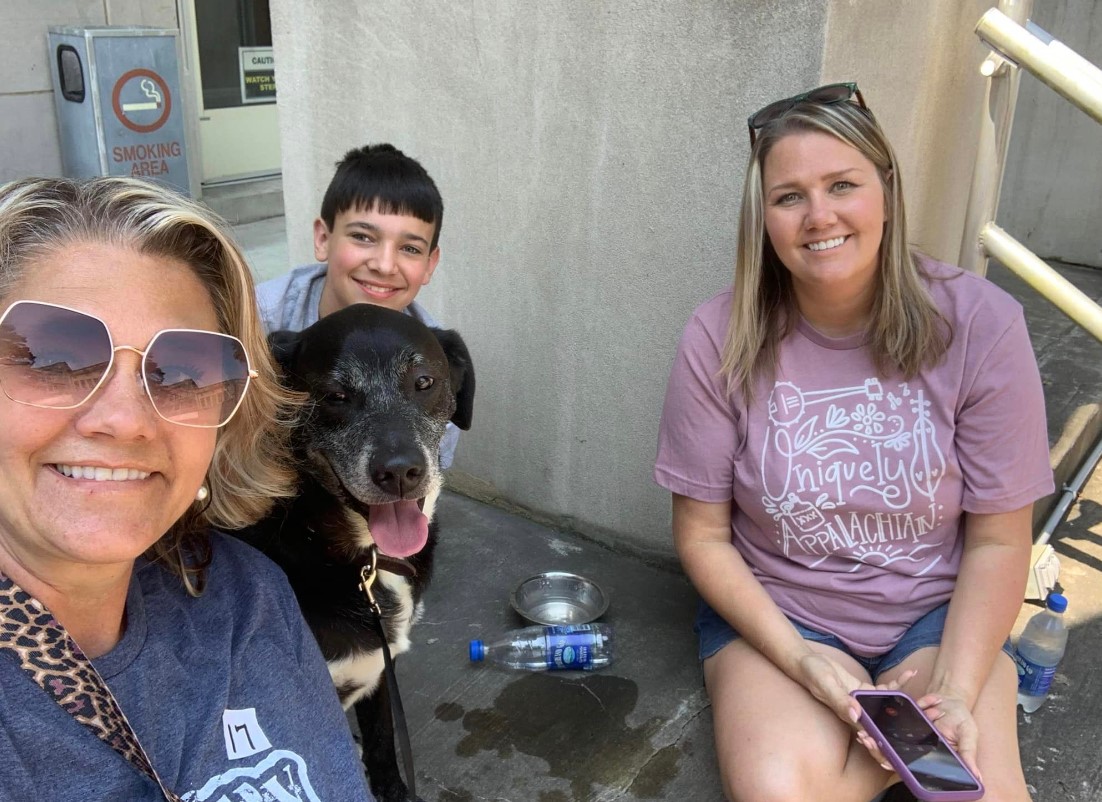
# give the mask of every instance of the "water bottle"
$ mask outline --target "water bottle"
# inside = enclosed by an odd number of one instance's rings
[[[1058,664],[1064,654],[1068,635],[1063,616],[1067,606],[1067,599],[1059,593],[1050,593],[1047,599],[1046,608],[1031,618],[1018,641],[1015,660],[1019,676],[1018,702],[1027,714],[1034,712],[1043,704],[1048,693]]]
[[[469,657],[472,662],[486,661],[508,668],[532,671],[555,670],[591,670],[606,667],[612,662],[613,631],[610,625],[596,623],[570,626],[532,626],[514,631],[503,638],[487,644],[480,640],[472,640],[469,645]]]

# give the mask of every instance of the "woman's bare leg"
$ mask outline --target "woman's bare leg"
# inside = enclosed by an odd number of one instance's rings
[[[705,682],[712,702],[717,755],[727,797],[734,802],[750,801],[819,802],[827,798],[835,802],[868,802],[885,787],[893,775],[881,768],[855,739],[855,731],[741,638],[728,645],[704,663]],[[835,660],[858,679],[868,681],[867,673],[855,660],[839,650],[812,642],[811,647]]]

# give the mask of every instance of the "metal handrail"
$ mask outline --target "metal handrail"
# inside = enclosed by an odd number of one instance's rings
[[[1031,22],[1023,26],[996,8],[991,8],[981,17],[975,30],[980,39],[1019,66],[1025,68],[1070,102],[1102,124],[1102,71]]]
[[[1096,121],[1102,123],[1102,71],[1027,19],[1033,0],[1000,0],[998,7],[987,10],[974,28],[978,37],[994,49],[980,67],[980,74],[988,78],[984,109],[960,255],[961,267],[983,275],[989,256],[995,257],[1094,337],[1102,341],[1102,308],[994,222],[1000,195],[1021,69],[1026,69]],[[1101,438],[1070,487],[1066,488],[1034,544],[1043,547],[1077,496],[1082,484],[1102,455]]]
[[[988,223],[980,233],[980,243],[985,252],[1007,266],[1073,320],[1098,339],[1102,341],[1102,308],[1073,284],[1054,270],[1024,245],[994,223]]]
[[[980,233],[985,225],[995,219],[999,199],[1020,81],[1020,70],[993,52],[981,65],[980,72],[987,77],[985,97],[980,123],[978,147],[966,213],[962,243],[958,263],[964,269],[982,275],[986,274],[987,256],[980,242]],[[1025,23],[1032,8],[1032,0],[1000,0],[998,9],[993,9],[1009,19]]]
[[[980,138],[960,255],[961,267],[983,275],[989,255],[995,257],[1095,337],[1102,341],[1102,309],[1033,253],[994,223],[997,211],[1021,69],[1026,69],[1097,121],[1102,123],[1102,71],[1026,19],[1033,3],[1029,0],[1001,0],[999,7],[987,10],[976,25],[976,34],[994,49],[979,71],[988,77],[986,112],[981,121]]]

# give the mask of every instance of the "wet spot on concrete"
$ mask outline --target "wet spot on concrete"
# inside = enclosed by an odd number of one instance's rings
[[[447,702],[438,705],[434,712],[434,717],[438,720],[448,722],[459,720],[465,712],[462,706],[454,702]]]
[[[493,710],[474,710],[463,717],[463,725],[470,735],[464,737],[456,746],[456,754],[461,757],[473,757],[482,750],[496,750],[499,758],[506,759],[513,757],[513,749],[507,723],[500,713]]]
[[[443,788],[437,798],[439,802],[474,802],[475,798],[472,793],[464,789],[455,789]]]
[[[651,756],[650,739],[660,727],[662,721],[655,717],[636,727],[629,727],[625,718],[635,709],[638,699],[638,689],[635,683],[624,678],[597,674],[567,677],[560,674],[541,673],[524,675],[504,688],[491,708],[468,711],[461,721],[467,733],[456,746],[456,753],[462,757],[471,757],[482,751],[496,752],[501,759],[509,758],[514,750],[547,761],[550,775],[570,782],[573,801],[588,799],[593,785],[621,788],[631,783],[634,774]],[[659,768],[648,787],[655,787],[663,771]],[[553,796],[545,802],[559,802]]]
[[[629,789],[629,796],[640,799],[665,799],[665,788],[669,781],[676,776],[681,750],[677,745],[671,744],[656,752],[647,764],[642,768]]]

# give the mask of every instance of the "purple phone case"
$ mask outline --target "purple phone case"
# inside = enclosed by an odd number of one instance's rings
[[[902,697],[908,700],[919,714],[929,725],[940,741],[977,785],[978,790],[950,791],[931,791],[923,788],[862,707],[858,722],[876,742],[884,756],[892,765],[906,786],[916,798],[925,802],[970,802],[981,799],[985,792],[982,782],[974,775],[917,704],[909,695],[901,691],[857,690],[850,694],[855,697],[866,696],[882,697],[891,696]]]

